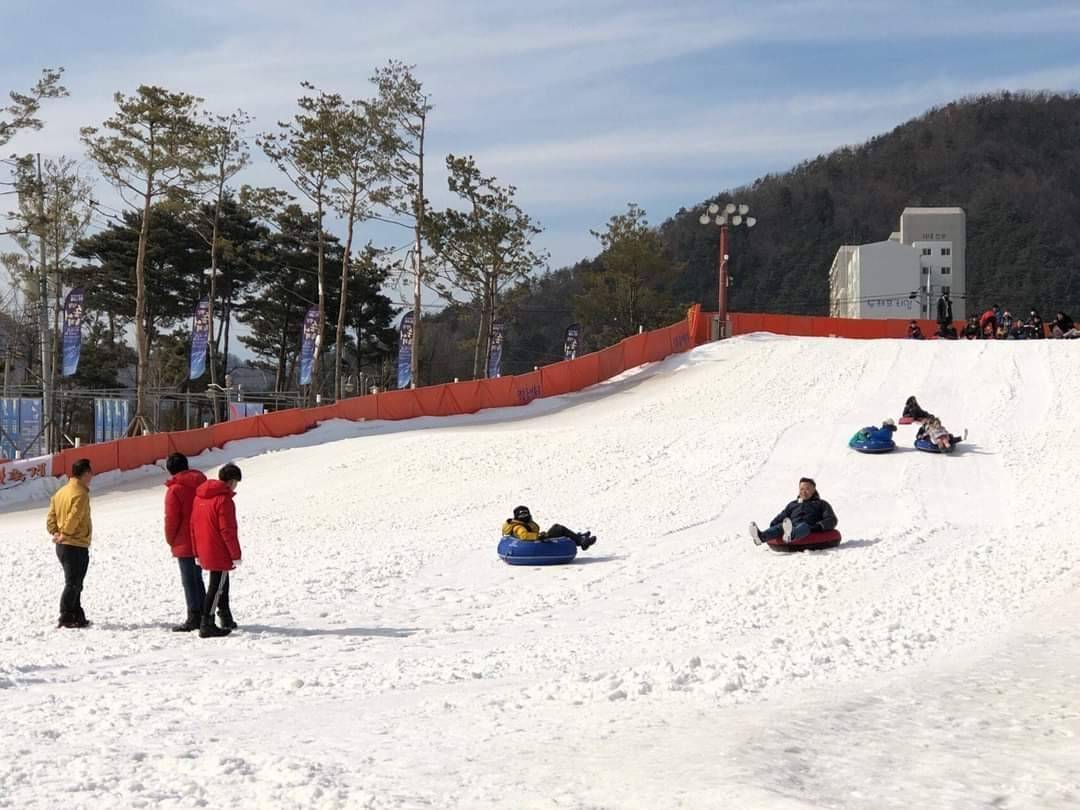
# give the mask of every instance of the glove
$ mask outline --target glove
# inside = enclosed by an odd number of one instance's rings
[[[547,539],[547,533],[546,531],[542,531],[538,533],[538,539],[542,540]]]
[[[242,561],[241,559],[237,559],[232,561],[232,565],[234,569],[236,569],[240,567]]]

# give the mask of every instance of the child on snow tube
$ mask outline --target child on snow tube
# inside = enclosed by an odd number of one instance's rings
[[[958,443],[965,437],[952,435],[948,429],[943,426],[940,419],[929,413],[922,423],[915,440],[915,447],[924,450],[948,453],[952,451]]]
[[[881,427],[871,426],[862,428],[853,435],[849,441],[849,447],[858,451],[866,453],[878,453],[892,451],[896,446],[892,436],[897,429],[894,419],[886,418],[882,423]]]
[[[782,539],[784,545],[797,544],[801,541],[812,539],[810,535],[827,532],[832,533],[839,522],[831,506],[819,496],[814,479],[803,477],[799,482],[797,499],[791,502],[772,520],[768,529],[760,531],[755,521],[750,523],[749,533],[756,546],[764,542],[772,543]],[[839,543],[839,535],[835,533],[835,543]]]

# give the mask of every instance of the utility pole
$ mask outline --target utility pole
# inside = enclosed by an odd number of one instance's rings
[[[425,203],[424,194],[424,143],[426,124],[426,110],[421,109],[420,118],[420,132],[418,142],[418,186],[416,202],[415,261],[416,272],[414,294],[413,340],[411,362],[411,388],[418,387],[419,369],[419,356],[421,304],[422,250],[422,237],[424,226]]]
[[[42,416],[44,435],[44,453],[50,453],[54,451],[53,396],[53,362],[49,318],[49,300],[46,235],[45,194],[42,173],[41,154],[37,153],[37,204],[38,212],[37,233],[39,244],[39,328],[41,339],[42,381]]]

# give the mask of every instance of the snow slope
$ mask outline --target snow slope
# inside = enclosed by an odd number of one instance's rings
[[[0,516],[0,590],[10,602],[0,633],[0,807],[194,807],[383,807],[1053,808],[1080,803],[1080,551],[1076,536],[1080,451],[1080,343],[847,341],[754,335],[710,345],[574,395],[469,416],[401,423],[332,423],[290,441],[241,441],[198,460],[204,469],[234,458],[245,471],[237,499],[245,561],[233,582],[233,608],[242,630],[221,641],[167,631],[183,612],[181,584],[161,536],[162,472],[130,474],[94,490],[95,545],[83,603],[96,626],[83,632],[53,630],[62,575],[43,529],[44,503],[9,506]],[[744,529],[751,518],[765,524],[791,498],[799,475],[812,475],[839,515],[845,544],[830,551],[781,556],[749,542]],[[516,503],[527,503],[539,520],[592,529],[601,540],[574,565],[550,569],[508,568],[494,554],[500,523]],[[914,428],[901,427],[895,454],[864,457],[845,448],[854,429],[893,416],[912,392],[956,432],[967,426],[971,440],[951,457],[913,451]]]

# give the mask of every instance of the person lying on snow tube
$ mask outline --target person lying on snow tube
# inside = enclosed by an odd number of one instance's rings
[[[886,418],[882,423],[881,427],[871,426],[862,428],[853,435],[849,441],[849,447],[861,452],[885,452],[895,449],[895,442],[892,436],[897,429],[895,422],[890,418]]]
[[[902,413],[901,424],[907,424],[924,419],[931,415],[919,406],[915,396],[910,396],[906,402]]]
[[[923,421],[915,439],[915,446],[920,448],[920,441],[941,452],[951,452],[957,444],[963,440],[965,436],[952,435],[948,429],[943,426],[940,419],[932,415],[928,415]]]
[[[804,477],[799,480],[797,499],[792,501],[772,520],[768,529],[760,531],[755,521],[750,523],[749,532],[755,545],[782,538],[785,545],[801,540],[813,533],[832,531],[838,525],[838,520],[831,506],[819,496],[813,479]]]
[[[525,541],[541,541],[546,539],[569,538],[581,549],[585,550],[595,543],[597,539],[590,532],[576,533],[559,524],[554,524],[546,531],[540,531],[539,525],[534,523],[528,506],[521,505],[514,508],[512,517],[505,522],[502,528],[502,535]]]

